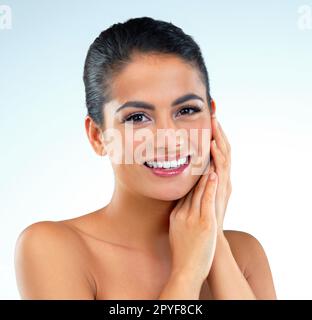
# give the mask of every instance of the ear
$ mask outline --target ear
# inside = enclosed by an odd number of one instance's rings
[[[98,155],[102,156],[106,155],[106,151],[105,146],[102,135],[102,131],[89,115],[87,115],[85,119],[85,127],[88,138],[94,150]]]
[[[215,117],[216,115],[216,105],[214,99],[211,98],[210,100],[211,112],[211,117]],[[210,141],[214,140],[213,139],[212,132],[211,134]],[[212,119],[211,120],[212,122]]]
[[[217,113],[216,112],[216,105],[214,99],[211,98],[210,102],[212,113],[213,114]]]

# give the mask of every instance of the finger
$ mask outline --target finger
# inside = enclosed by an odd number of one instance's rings
[[[209,176],[209,178],[207,181],[205,189],[203,193],[202,199],[201,203],[200,218],[205,219],[207,219],[216,218],[215,213],[215,200],[218,181],[218,177],[216,173],[212,172]]]
[[[221,122],[218,122],[219,128],[222,136],[227,148],[228,152],[232,151],[231,150],[231,147],[227,137],[220,123]]]
[[[215,170],[222,168],[225,168],[226,162],[226,155],[227,157],[228,153],[222,153],[222,152],[217,146],[215,142],[215,140],[213,140],[211,144],[211,151],[214,161],[214,166]]]
[[[211,157],[210,166],[210,170],[215,171],[216,169],[215,164],[213,158],[214,157]]]
[[[213,139],[216,141],[218,148],[220,148],[221,151],[225,153],[227,149],[226,150],[226,145],[220,130],[218,125],[218,121],[217,121],[216,117],[212,117],[211,119],[212,135]]]
[[[200,215],[200,211],[201,199],[207,182],[208,176],[208,174],[204,174],[206,175],[201,176],[199,183],[196,185],[193,196],[191,202],[191,207],[190,209],[191,213],[195,218],[196,216],[199,217]]]
[[[194,188],[193,187],[185,197],[185,199],[179,211],[178,212],[180,215],[185,217],[188,216],[191,205],[191,200],[194,192]]]

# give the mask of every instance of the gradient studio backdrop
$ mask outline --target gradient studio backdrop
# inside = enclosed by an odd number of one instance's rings
[[[311,299],[312,273],[311,242],[312,205],[310,200],[312,175],[311,171],[312,99],[312,0],[222,1],[193,1],[189,4],[178,1],[27,1],[1,1],[0,20],[0,137],[1,144],[0,168],[0,203],[1,213],[0,236],[0,299],[19,299],[14,270],[14,247],[17,236],[26,226],[37,221],[65,219],[88,213],[103,206],[109,201],[113,188],[113,174],[108,160],[96,156],[88,142],[84,127],[85,108],[82,75],[84,60],[88,47],[100,32],[114,23],[124,21],[132,17],[147,16],[172,22],[194,37],[202,49],[210,77],[212,96],[216,99],[218,117],[230,141],[232,148],[232,179],[233,189],[225,219],[225,229],[235,229],[249,232],[259,239],[265,249],[269,259],[279,299]],[[9,8],[11,12],[4,21],[4,8]]]

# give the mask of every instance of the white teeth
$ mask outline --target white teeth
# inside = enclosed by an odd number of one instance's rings
[[[156,164],[155,167],[162,168],[163,166],[164,165],[160,162],[157,162],[157,166]]]
[[[178,165],[178,161],[174,160],[170,162],[170,167],[177,167]]]
[[[176,168],[180,166],[185,164],[187,161],[187,157],[185,157],[177,160],[169,161],[163,161],[161,162],[149,161],[145,163],[150,167],[157,168],[166,168],[164,169],[172,168]]]
[[[170,162],[164,162],[163,164],[163,168],[170,168]]]
[[[178,164],[181,165],[185,164],[187,160],[187,158],[182,158],[178,160]]]

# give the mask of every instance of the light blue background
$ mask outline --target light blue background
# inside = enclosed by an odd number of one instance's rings
[[[0,137],[1,145],[0,168],[0,299],[18,298],[14,272],[13,255],[16,238],[23,228],[36,221],[63,219],[84,214],[103,206],[110,198],[113,185],[112,171],[107,160],[97,157],[88,143],[83,122],[86,113],[82,78],[83,64],[88,47],[99,33],[116,22],[123,22],[131,17],[147,16],[172,22],[194,37],[202,49],[210,77],[211,92],[217,103],[217,116],[229,138],[232,148],[232,178],[233,190],[226,217],[226,228],[243,230],[257,236],[267,252],[279,298],[311,298],[312,275],[312,260],[310,255],[312,211],[311,199],[312,73],[312,29],[298,29],[299,7],[306,4],[312,8],[312,1],[273,0],[261,1],[119,1],[8,1],[0,3],[9,5],[12,10],[12,30],[0,30]]]

